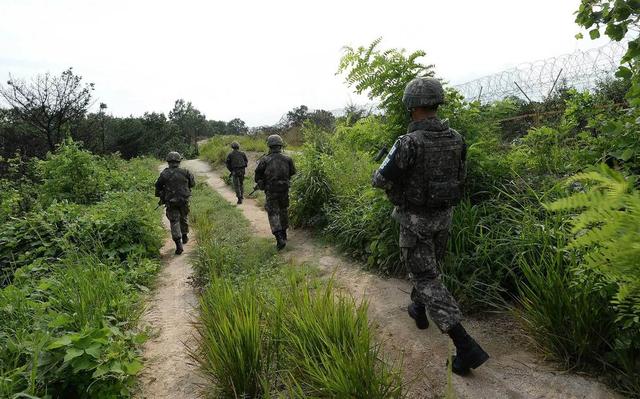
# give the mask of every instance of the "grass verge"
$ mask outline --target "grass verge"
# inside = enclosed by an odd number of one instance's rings
[[[276,255],[270,240],[252,237],[249,224],[239,211],[206,186],[198,184],[192,200],[192,221],[198,237],[199,245],[194,263],[196,283],[203,289],[200,299],[201,315],[197,327],[198,348],[191,353],[210,383],[207,394],[211,396],[234,397],[300,397],[400,398],[404,392],[398,365],[392,365],[383,360],[379,345],[374,342],[372,329],[367,318],[366,304],[357,304],[349,297],[337,292],[332,285],[317,278],[313,269],[286,264]]]

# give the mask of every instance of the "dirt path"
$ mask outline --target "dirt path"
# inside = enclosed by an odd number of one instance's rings
[[[163,268],[160,274],[150,305],[143,316],[143,324],[151,327],[157,334],[144,345],[145,366],[140,377],[140,391],[136,397],[140,399],[160,399],[164,398],[181,399],[200,398],[199,387],[204,381],[197,375],[197,368],[189,357],[187,348],[194,346],[192,324],[197,304],[195,292],[189,283],[189,278],[192,273],[188,260],[195,247],[194,235],[190,233],[191,241],[184,246],[184,253],[179,256],[174,255],[175,245],[170,236],[168,236],[161,250]],[[169,226],[167,219],[163,217],[163,222],[168,232]]]
[[[296,263],[311,262],[319,266],[326,275],[334,275],[337,283],[357,300],[366,299],[369,303],[370,319],[375,323],[387,353],[401,354],[404,360],[404,370],[406,381],[410,382],[410,398],[442,398],[446,387],[445,361],[447,357],[450,340],[438,331],[433,325],[426,331],[417,330],[413,322],[405,313],[411,286],[407,281],[399,279],[384,279],[362,271],[360,266],[341,257],[332,247],[320,244],[305,231],[295,230],[289,234],[291,241],[282,255]],[[482,318],[466,318],[464,325],[492,356],[489,362],[466,378],[453,375],[453,388],[458,398],[490,399],[503,398],[612,398],[618,397],[600,383],[578,375],[558,371],[550,364],[541,360],[526,349],[527,344],[510,318],[505,316],[493,316]],[[207,183],[232,204],[236,201],[234,193],[203,160],[185,161],[186,166],[207,178]],[[247,199],[241,208],[258,236],[271,236],[265,211],[257,206],[254,200]]]

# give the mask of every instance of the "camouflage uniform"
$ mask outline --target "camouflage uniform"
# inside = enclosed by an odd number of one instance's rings
[[[248,161],[245,153],[234,148],[228,155],[225,162],[227,168],[231,173],[232,183],[239,202],[243,199],[244,187],[245,169],[248,165]]]
[[[442,332],[447,332],[461,321],[461,313],[455,300],[443,284],[441,280],[439,268],[444,259],[452,218],[454,198],[449,203],[445,197],[458,190],[454,197],[461,196],[461,182],[464,177],[464,160],[465,146],[462,137],[444,122],[436,118],[431,118],[414,122],[409,125],[408,134],[400,137],[379,170],[374,174],[373,183],[375,187],[384,188],[395,207],[392,217],[400,223],[400,238],[399,243],[402,259],[413,285],[411,297],[415,304],[425,306],[434,322]],[[457,186],[442,181],[437,183],[438,177],[452,174],[458,176],[460,182]],[[393,162],[394,173],[386,177],[381,172],[388,162]]]
[[[286,240],[286,232],[289,222],[288,216],[290,179],[296,172],[293,160],[289,157],[281,153],[281,147],[277,146],[270,148],[270,152],[260,160],[255,172],[255,180],[259,188],[265,190],[266,200],[265,208],[268,214],[270,226],[273,234],[278,238],[278,234],[283,233]]]
[[[166,216],[170,222],[171,230],[171,234],[174,241],[179,241],[188,235],[189,229],[188,223],[189,205],[189,199],[191,195],[191,190],[195,185],[195,179],[191,172],[186,169],[178,167],[177,163],[163,170],[160,175],[155,184],[156,194],[166,206]]]

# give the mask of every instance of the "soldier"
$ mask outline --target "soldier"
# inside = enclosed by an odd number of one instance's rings
[[[456,354],[451,360],[453,373],[465,375],[485,362],[490,357],[467,333],[461,324],[461,313],[457,303],[441,281],[439,267],[443,262],[452,219],[453,207],[461,200],[465,175],[466,146],[462,136],[437,117],[438,106],[444,102],[444,91],[439,81],[432,78],[416,78],[406,85],[402,101],[412,116],[407,135],[400,136],[375,174],[372,181],[373,186],[385,190],[390,200],[395,206],[392,216],[400,225],[400,236],[399,243],[402,259],[413,285],[411,296],[412,302],[408,307],[409,316],[415,320],[416,326],[420,329],[428,328],[427,310],[440,331],[450,336],[456,348]]]
[[[238,142],[235,141],[231,143],[232,152],[228,153],[225,163],[227,168],[231,174],[232,182],[237,198],[237,204],[242,204],[243,196],[245,169],[247,167],[248,161],[245,153],[239,150],[240,146]]]
[[[269,153],[260,160],[255,172],[255,180],[258,188],[265,191],[266,199],[265,209],[267,210],[270,225],[277,242],[277,249],[280,250],[286,246],[287,240],[289,196],[290,179],[296,172],[293,160],[282,153],[283,141],[279,135],[270,135],[267,140],[267,144],[269,148]]]
[[[183,243],[188,243],[188,236],[189,228],[188,223],[189,203],[189,199],[191,195],[191,190],[195,185],[195,180],[191,172],[186,169],[179,167],[182,157],[178,152],[171,151],[166,157],[169,167],[164,169],[161,173],[155,184],[155,196],[160,198],[160,202],[166,206],[166,215],[170,223],[172,237],[176,245],[175,255],[180,255],[183,251]]]

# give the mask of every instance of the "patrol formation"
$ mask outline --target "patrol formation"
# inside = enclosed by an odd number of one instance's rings
[[[391,216],[400,224],[399,245],[403,262],[413,286],[407,311],[419,330],[429,328],[427,313],[440,331],[449,335],[456,348],[456,355],[449,359],[453,373],[465,375],[488,360],[489,356],[465,330],[461,323],[462,316],[457,303],[441,280],[440,268],[444,260],[454,207],[462,199],[465,176],[466,146],[463,137],[437,116],[438,106],[444,103],[444,91],[440,82],[432,78],[416,78],[405,87],[403,101],[412,119],[406,135],[399,137],[372,178],[372,186],[383,189],[395,207]],[[269,153],[260,158],[255,171],[256,189],[265,191],[268,220],[279,251],[286,247],[287,239],[290,179],[297,173],[293,160],[283,153],[284,142],[280,136],[272,135],[267,138]],[[188,204],[194,182],[193,174],[180,167],[181,155],[171,151],[167,157],[169,167],[163,170],[156,183],[156,195],[166,207],[166,215],[171,224],[171,233],[176,246],[176,255],[183,252],[182,244],[188,242]],[[230,173],[238,204],[242,204],[244,196],[243,185],[248,161],[237,142],[233,142],[225,163]]]

